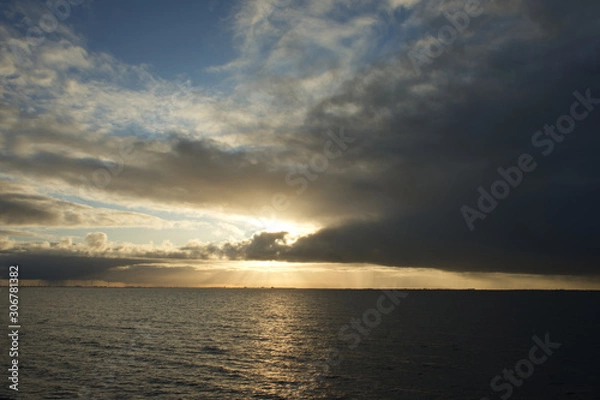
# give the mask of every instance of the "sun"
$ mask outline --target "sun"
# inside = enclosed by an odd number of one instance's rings
[[[320,229],[319,225],[312,223],[299,223],[291,221],[279,220],[272,219],[274,220],[261,220],[259,221],[255,220],[253,224],[256,229],[256,233],[265,232],[271,233],[284,232],[288,232],[287,238],[289,243],[296,240],[300,237],[314,233]]]

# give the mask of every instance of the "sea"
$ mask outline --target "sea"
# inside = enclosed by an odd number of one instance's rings
[[[18,357],[9,357],[11,345],[6,287],[1,293],[4,318],[2,399],[355,399],[600,399],[600,292],[573,291],[315,290],[295,289],[232,289],[21,287],[19,293]],[[18,359],[18,392],[10,388],[12,359]]]

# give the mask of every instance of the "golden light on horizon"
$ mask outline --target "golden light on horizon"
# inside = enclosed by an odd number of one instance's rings
[[[146,266],[142,268],[116,268],[110,271],[106,280],[75,280],[51,282],[39,280],[22,282],[26,286],[100,286],[123,287],[131,286],[158,287],[174,287],[281,288],[350,289],[465,289],[488,290],[600,290],[600,279],[590,279],[586,277],[559,275],[544,276],[529,274],[485,273],[460,273],[432,269],[387,267],[367,264],[305,263],[293,263],[277,261],[207,261],[199,265],[168,265]]]

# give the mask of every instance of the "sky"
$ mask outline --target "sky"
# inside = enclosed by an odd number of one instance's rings
[[[35,284],[65,285],[367,288],[600,289],[600,171],[598,130],[600,115],[600,2],[588,0],[572,3],[556,0],[322,0],[170,1],[25,0],[0,3],[0,264],[20,264],[20,278]]]

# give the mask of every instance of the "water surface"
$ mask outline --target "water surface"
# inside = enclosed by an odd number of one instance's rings
[[[347,290],[205,289],[21,288],[20,399],[462,399],[501,398],[489,387],[492,378],[529,355],[533,334],[543,338],[546,333],[562,345],[511,394],[516,399],[600,399],[599,372],[600,294],[585,292],[490,292],[468,291],[411,291],[378,323],[374,311],[383,292]],[[351,327],[352,320],[360,320],[365,314],[372,329],[361,323],[361,333]],[[0,393],[14,398],[5,383]],[[392,309],[391,299],[380,304]]]

